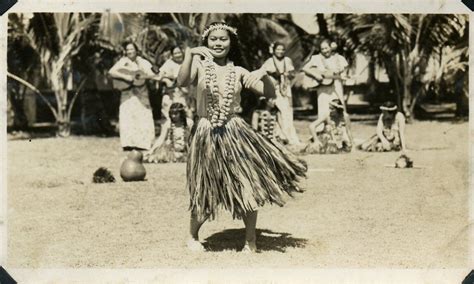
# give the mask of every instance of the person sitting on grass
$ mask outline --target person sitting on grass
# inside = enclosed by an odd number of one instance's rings
[[[186,116],[185,106],[180,103],[174,103],[170,105],[169,113],[169,117],[162,126],[160,135],[150,150],[145,155],[145,162],[154,163],[173,163],[186,162],[187,154],[187,148],[189,134],[193,124],[193,121]]]
[[[376,133],[357,147],[361,150],[371,152],[397,151],[401,150],[404,154],[406,148],[405,137],[405,116],[396,109],[398,109],[396,104],[390,101],[388,101],[381,106],[382,113],[379,117]]]
[[[329,153],[334,154],[344,152],[350,152],[353,144],[353,140],[350,128],[350,122],[349,117],[344,110],[344,107],[340,99],[332,99],[329,104],[329,113],[320,117],[309,126],[312,137],[311,142],[305,148],[303,152],[307,154],[322,154]]]
[[[262,96],[259,98],[260,102],[257,108],[253,113],[252,118],[252,128],[260,134],[265,137],[271,140],[275,140],[282,144],[288,144],[288,139],[284,135],[281,130],[281,126],[279,124],[279,116],[281,115],[278,109],[275,104],[275,100],[266,98]]]

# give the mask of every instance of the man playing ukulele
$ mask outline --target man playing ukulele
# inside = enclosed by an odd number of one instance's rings
[[[329,111],[329,102],[334,99],[338,99],[342,102],[344,102],[342,88],[342,75],[348,66],[347,61],[341,56],[337,54],[333,55],[329,40],[323,40],[320,45],[320,54],[312,56],[310,60],[303,68],[303,72],[309,77],[315,80],[315,85],[317,86],[318,98],[318,116],[325,116]]]

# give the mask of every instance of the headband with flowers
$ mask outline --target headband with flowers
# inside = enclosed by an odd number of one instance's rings
[[[203,31],[202,35],[202,39],[205,39],[210,33],[211,32],[217,30],[225,30],[237,36],[237,29],[232,27],[228,25],[223,23],[219,23],[208,27],[208,28]]]
[[[397,110],[397,106],[396,105],[392,107],[390,107],[380,106],[380,110],[385,111],[393,111]]]
[[[172,108],[170,108],[170,112],[174,112],[172,111],[176,112],[180,111],[185,110],[184,105],[180,104],[181,105],[177,105]]]

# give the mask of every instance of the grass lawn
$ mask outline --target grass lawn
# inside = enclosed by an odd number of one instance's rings
[[[205,242],[209,252],[197,253],[188,251],[185,246],[189,222],[188,195],[185,189],[185,164],[147,164],[147,181],[131,183],[122,182],[118,173],[122,156],[118,138],[74,137],[66,139],[50,138],[8,141],[8,266],[15,268],[99,268],[214,268],[265,267],[276,268],[460,268],[468,266],[468,188],[469,184],[468,123],[422,121],[407,126],[409,154],[420,169],[396,169],[383,166],[394,163],[398,153],[367,153],[355,151],[349,154],[304,156],[311,169],[334,169],[334,171],[309,171],[308,179],[302,182],[306,192],[289,199],[285,207],[267,206],[259,211],[257,243],[262,252],[254,255],[240,253],[244,238],[243,223],[224,212],[214,221],[205,224],[201,231],[201,239]],[[100,166],[108,167],[119,181],[113,184],[92,184],[92,173]],[[353,126],[354,138],[364,139],[375,131],[374,123],[355,122]],[[307,122],[296,121],[300,137],[308,137]]]

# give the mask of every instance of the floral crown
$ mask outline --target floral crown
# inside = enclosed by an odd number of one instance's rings
[[[169,112],[171,113],[173,112],[177,112],[185,110],[184,105],[183,105],[179,103],[179,104],[174,105],[174,103],[170,108]]]
[[[212,25],[205,29],[202,34],[202,39],[205,39],[210,33],[211,32],[217,30],[225,30],[237,36],[237,29],[230,26],[224,23],[217,23],[219,24]]]

